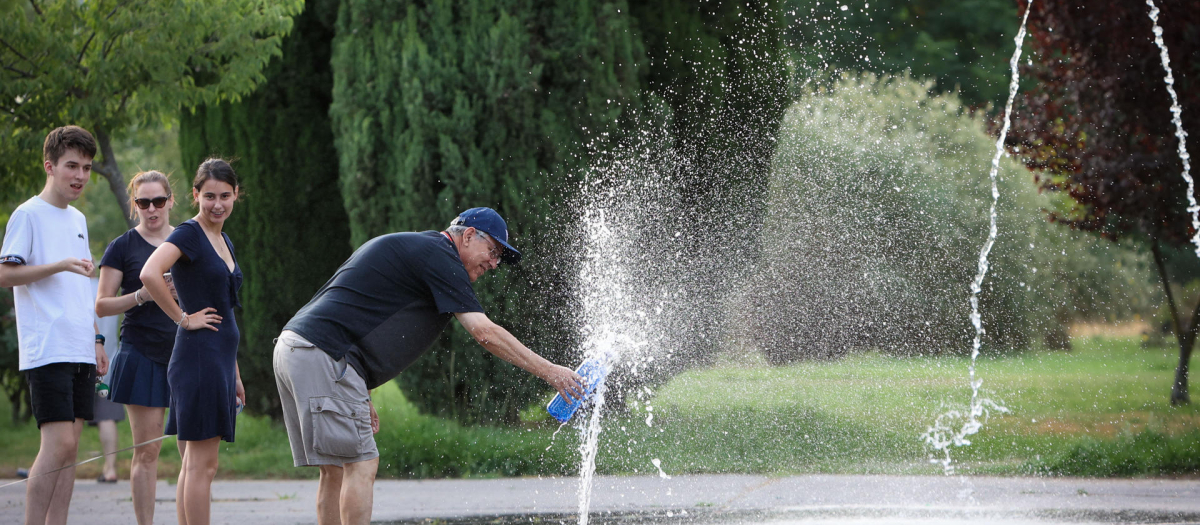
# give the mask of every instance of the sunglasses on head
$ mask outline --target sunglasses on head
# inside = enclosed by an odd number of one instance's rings
[[[170,196],[157,197],[152,199],[142,198],[135,199],[135,204],[141,209],[148,209],[152,203],[158,209],[163,208],[168,201]]]

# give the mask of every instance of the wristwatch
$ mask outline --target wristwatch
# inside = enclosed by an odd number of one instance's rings
[[[105,344],[105,340],[106,340],[105,336],[102,334],[97,334],[96,333],[95,338],[96,343],[103,345]]]

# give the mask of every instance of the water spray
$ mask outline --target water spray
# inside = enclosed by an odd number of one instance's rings
[[[612,353],[588,358],[576,371],[584,380],[585,393],[579,398],[565,398],[558,393],[547,406],[547,412],[564,426],[580,408],[590,407],[593,411],[584,426],[583,438],[579,446],[581,457],[581,478],[578,490],[579,504],[579,525],[588,525],[592,481],[594,476],[599,435],[602,428],[600,422],[606,389],[604,382],[610,368]]]
[[[982,380],[976,377],[976,363],[982,344],[982,338],[985,332],[979,308],[979,296],[982,290],[982,284],[989,268],[988,256],[997,239],[997,207],[999,196],[997,180],[1000,160],[1006,151],[1004,145],[1010,125],[1012,108],[1018,89],[1019,81],[1018,67],[1025,35],[1027,20],[1032,7],[1032,1],[1027,5],[1018,33],[1014,39],[1015,49],[1010,62],[1011,75],[1008,98],[1005,109],[1002,128],[997,140],[989,174],[992,200],[990,211],[989,234],[981,250],[976,273],[970,287],[971,322],[975,331],[969,367],[969,382],[972,392],[968,410],[964,413],[955,409],[941,414],[922,436],[924,440],[934,451],[930,458],[931,462],[941,464],[946,474],[953,474],[954,468],[950,451],[952,446],[965,446],[970,444],[969,436],[978,432],[982,427],[981,416],[985,422],[990,412],[1008,412],[1007,408],[979,395]],[[953,427],[951,421],[963,418],[967,419],[956,431]]]
[[[1172,116],[1172,121],[1176,129],[1175,135],[1178,140],[1178,153],[1183,166],[1182,176],[1187,185],[1186,197],[1189,204],[1187,210],[1191,216],[1194,234],[1191,238],[1196,254],[1200,257],[1200,207],[1197,203],[1195,196],[1194,180],[1190,173],[1190,156],[1186,148],[1187,132],[1183,129],[1182,118],[1182,109],[1174,85],[1175,81],[1171,67],[1168,50],[1163,38],[1163,30],[1158,21],[1159,10],[1153,0],[1146,0],[1146,4],[1151,8],[1149,14],[1153,27],[1154,41],[1160,50],[1161,63],[1165,72],[1164,80],[1172,102],[1170,109]]]

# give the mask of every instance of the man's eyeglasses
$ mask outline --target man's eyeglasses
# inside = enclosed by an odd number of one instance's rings
[[[139,208],[144,210],[149,208],[152,203],[156,208],[160,209],[164,207],[168,201],[170,196],[157,197],[152,199],[143,198],[135,199],[135,203]]]
[[[503,256],[504,252],[503,246],[493,239],[487,234],[479,230],[476,230],[478,236],[490,241],[489,244],[488,254],[491,259],[499,259]]]

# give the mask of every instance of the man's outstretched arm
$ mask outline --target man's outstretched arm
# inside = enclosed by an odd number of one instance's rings
[[[63,271],[73,272],[90,278],[94,267],[91,261],[74,258],[68,258],[54,263],[31,266],[16,262],[4,261],[0,264],[0,286],[7,288],[29,284]]]
[[[488,319],[486,315],[480,312],[455,313],[458,320],[477,342],[494,355],[544,380],[565,397],[577,399],[582,398],[584,393],[583,378],[570,369],[550,362],[532,351],[525,346],[505,329]]]

